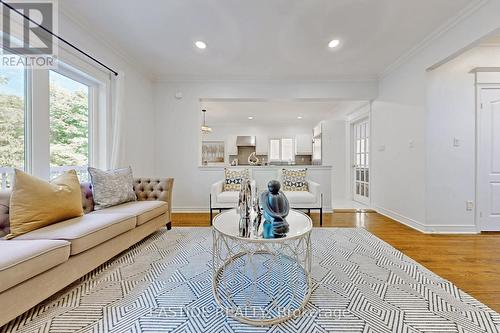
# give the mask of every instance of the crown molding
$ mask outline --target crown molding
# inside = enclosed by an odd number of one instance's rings
[[[391,64],[378,76],[379,80],[389,75],[416,56],[433,42],[439,38],[476,12],[491,0],[475,0],[465,7],[459,13],[448,20],[441,26],[430,34]]]
[[[94,29],[81,19],[73,14],[67,9],[63,5],[59,5],[59,12],[64,16],[79,29],[85,32],[91,32],[86,35],[98,42],[103,46],[108,49],[116,56],[125,63],[131,67],[137,70],[146,76],[150,81],[154,81],[155,76],[136,59],[128,54],[124,50],[108,40],[102,37],[102,34],[97,33]]]
[[[261,82],[292,83],[361,83],[365,82],[370,83],[374,83],[378,82],[378,77],[374,76],[368,76],[364,77],[356,76],[342,76],[321,78],[310,76],[251,76],[247,75],[237,76],[203,76],[181,75],[165,75],[163,76],[158,76],[153,79],[153,82],[158,83],[194,83],[215,82],[213,83],[222,82],[253,82],[257,83]]]
[[[346,115],[345,120],[349,122],[353,122],[357,120],[361,119],[365,117],[369,117],[370,113],[370,111],[371,101],[365,101],[367,102],[353,109]]]

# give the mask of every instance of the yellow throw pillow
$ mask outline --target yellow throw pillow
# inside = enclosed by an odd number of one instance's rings
[[[81,192],[79,181],[76,171],[72,170],[68,171],[49,182],[27,174],[19,170],[15,170],[15,177],[10,202],[9,216],[10,218],[10,233],[5,238],[10,239],[15,237],[54,223],[83,215]]]

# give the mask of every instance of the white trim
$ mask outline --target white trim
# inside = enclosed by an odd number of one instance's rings
[[[435,30],[425,38],[423,40],[401,56],[394,62],[388,66],[386,68],[379,77],[379,79],[383,79],[395,71],[426,48],[433,42],[449,31],[476,12],[490,1],[488,0],[477,0],[473,1],[456,15],[445,22],[442,26]],[[435,66],[434,64],[431,68]]]
[[[209,82],[214,83],[240,82],[263,83],[346,83],[358,83],[369,82],[378,83],[378,76],[338,76],[330,78],[320,79],[314,76],[266,76],[244,75],[221,75],[217,76],[209,75],[205,76],[191,75],[173,75],[163,74],[158,76],[153,77],[152,80],[155,83],[205,83]],[[346,100],[352,100],[347,98]]]
[[[24,113],[24,132],[25,136],[24,143],[24,171],[29,174],[33,174],[33,130],[32,132],[33,124],[33,93],[32,95],[33,87],[33,75],[32,70],[25,67],[24,70],[24,76],[25,80],[24,89],[24,98],[25,102],[24,104],[25,108]]]
[[[350,124],[351,138],[349,143],[350,147],[350,163],[351,161],[350,170],[350,189],[351,195],[349,199],[367,206],[371,206],[371,201],[373,190],[371,186],[372,182],[372,168],[371,170],[372,162],[372,151],[371,147],[372,141],[371,117],[371,109],[370,104],[366,106],[370,108],[366,112],[362,112],[366,115],[357,117],[356,120],[351,121]],[[354,136],[354,129],[356,125],[361,123],[367,123],[369,132],[368,138],[369,142],[369,148],[367,153],[368,159],[369,181],[366,183],[369,187],[369,194],[367,198],[366,197],[358,196],[358,200],[356,200],[355,185],[355,171],[353,166],[356,165],[356,156],[355,158],[356,150],[355,146],[357,140]]]
[[[371,101],[367,101],[366,103],[359,107],[353,110],[346,116],[346,120],[351,123],[357,122],[358,121],[364,118],[366,118],[370,117],[371,105]]]
[[[478,234],[480,233],[474,225],[434,225],[430,226],[427,226],[426,229],[425,233],[430,234]]]
[[[407,226],[420,232],[425,233],[426,231],[426,226],[422,223],[393,211],[379,206],[376,206],[372,208],[378,213],[389,218]]]
[[[486,84],[478,82],[478,71],[475,74],[475,91],[476,97],[475,124],[474,167],[474,183],[475,187],[474,200],[474,224],[477,232],[481,232],[483,229],[481,222],[481,217],[480,217],[482,205],[480,199],[480,184],[479,179],[481,179],[479,164],[480,164],[479,147],[480,143],[481,131],[480,121],[482,105],[482,101],[481,97],[484,90],[491,89],[500,89],[500,83],[486,83]]]
[[[391,210],[377,206],[373,208],[376,212],[393,220],[400,223],[405,225],[415,230],[425,234],[478,234],[479,232],[475,225],[424,225],[423,223],[402,215]]]

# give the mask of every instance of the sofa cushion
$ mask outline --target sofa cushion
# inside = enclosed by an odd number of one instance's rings
[[[133,229],[136,225],[136,217],[131,214],[86,214],[86,215],[68,220],[39,229],[20,236],[15,239],[23,240],[44,239],[63,240],[68,240],[71,244],[71,255],[77,254],[104,242],[129,230]]]
[[[163,214],[167,212],[168,208],[168,204],[163,201],[137,201],[133,202],[130,202],[115,206],[111,207],[91,213],[92,214],[124,213],[133,215],[137,217],[137,225],[141,225],[149,221],[154,218]]]
[[[224,191],[226,192],[222,192],[217,195],[217,202],[220,203],[227,203],[234,204],[236,208],[237,203],[238,205],[239,196],[239,192],[237,191]]]
[[[14,240],[6,241],[4,240],[0,242],[0,253],[3,253],[0,257],[0,292],[1,292],[50,269],[68,260],[70,253],[70,243],[62,240]]]
[[[288,200],[291,205],[298,204],[311,204],[317,202],[317,199],[315,195],[309,192],[301,191],[284,191],[284,193]]]

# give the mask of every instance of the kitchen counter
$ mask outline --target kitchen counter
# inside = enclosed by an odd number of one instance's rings
[[[296,168],[319,169],[331,169],[333,166],[321,165],[271,165],[263,166],[241,165],[236,166],[224,165],[207,165],[205,166],[199,166],[199,170],[222,170],[226,168],[232,168],[236,169],[240,168],[242,169],[246,168],[253,169],[273,169],[292,168]]]

